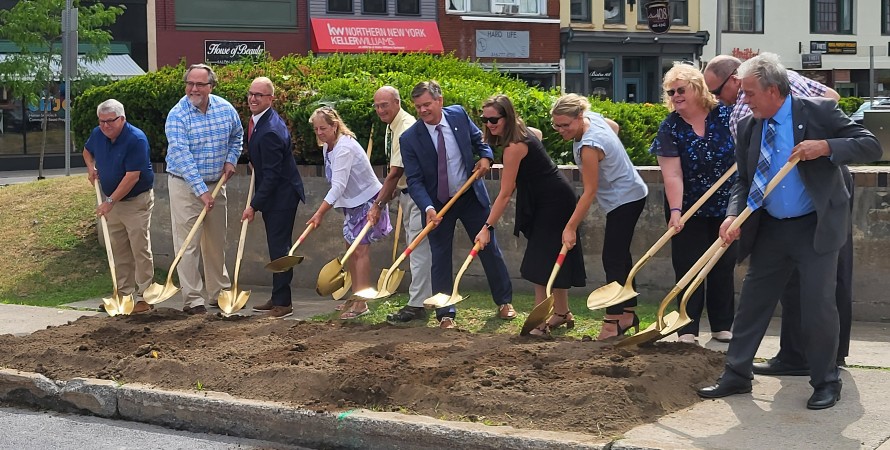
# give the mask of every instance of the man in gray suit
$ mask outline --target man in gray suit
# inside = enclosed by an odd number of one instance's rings
[[[736,146],[739,177],[733,188],[726,219],[721,227],[721,236],[728,244],[741,236],[739,257],[752,256],[743,285],[723,374],[716,384],[697,390],[700,397],[717,398],[751,391],[753,359],[784,287],[794,269],[799,270],[802,307],[801,319],[805,336],[805,353],[810,366],[810,377],[814,392],[807,402],[808,409],[831,408],[840,397],[841,383],[835,359],[838,345],[839,321],[834,295],[839,249],[844,245],[850,221],[849,196],[840,167],[845,164],[870,162],[880,158],[882,151],[877,139],[868,131],[848,118],[833,100],[791,97],[787,72],[775,54],[764,53],[743,63],[738,71],[752,116],[740,121]],[[797,157],[801,160],[768,198],[762,196],[766,184],[785,162]],[[730,224],[746,205],[757,210],[739,231],[728,232]]]

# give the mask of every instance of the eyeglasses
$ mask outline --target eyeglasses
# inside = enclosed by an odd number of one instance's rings
[[[381,103],[375,103],[372,105],[375,110],[381,109],[385,109],[389,107],[390,103],[388,102],[383,102]]]
[[[203,88],[212,84],[213,83],[207,82],[191,82],[189,81],[184,83],[187,88],[195,88],[193,87]]]
[[[110,125],[115,122],[123,116],[118,116],[112,119],[102,120],[100,119],[99,121],[100,125]]]
[[[715,89],[709,91],[715,96],[719,96],[722,91],[723,88],[730,78],[737,74],[737,71],[733,71],[730,75],[726,77],[720,85]]]
[[[268,94],[253,92],[248,92],[247,95],[248,98],[255,97],[258,99],[262,99],[264,97],[270,97],[274,96],[272,94]]]
[[[490,117],[480,116],[480,120],[481,119],[483,123],[495,124],[504,116],[498,116]]]
[[[558,131],[559,130],[564,129],[570,127],[572,123],[574,120],[571,122],[567,123],[561,124],[554,122],[552,122],[552,128]]]
[[[666,93],[668,97],[672,97],[676,94],[683,95],[687,92],[685,87],[680,87],[676,89],[670,89],[666,91]]]

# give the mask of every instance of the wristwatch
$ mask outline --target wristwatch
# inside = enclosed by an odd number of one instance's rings
[[[113,204],[114,202],[113,198],[109,196],[105,198],[105,203]]]
[[[486,222],[484,225],[487,230],[492,231],[494,230],[494,226]]]
[[[384,202],[380,201],[375,202],[375,204],[377,207],[382,209],[384,206]]]

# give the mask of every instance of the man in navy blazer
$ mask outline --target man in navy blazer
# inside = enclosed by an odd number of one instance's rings
[[[299,202],[305,202],[303,186],[292,152],[292,144],[286,124],[272,107],[274,95],[274,86],[269,78],[259,76],[251,83],[248,93],[248,105],[252,114],[248,128],[248,153],[255,175],[255,195],[243,212],[242,219],[252,221],[256,211],[262,212],[270,259],[274,260],[287,255],[291,245],[291,237]],[[270,317],[281,318],[289,316],[293,314],[290,285],[293,275],[293,268],[284,272],[272,274],[273,284],[271,299],[264,304],[252,308],[257,312],[266,312]]]
[[[740,237],[740,258],[750,255],[750,264],[743,283],[723,374],[716,384],[697,390],[700,397],[715,398],[752,391],[753,359],[767,328],[776,305],[793,270],[799,271],[801,298],[801,327],[806,357],[810,367],[810,383],[815,390],[807,402],[808,409],[829,409],[840,399],[841,385],[836,359],[839,336],[839,320],[835,297],[838,251],[844,244],[850,223],[849,192],[844,182],[841,166],[852,163],[867,163],[880,158],[883,150],[874,135],[848,118],[833,100],[818,98],[797,98],[791,95],[787,72],[775,54],[764,53],[741,64],[737,71],[753,115],[740,121],[736,145],[739,177],[733,188],[720,236],[728,243]],[[759,201],[762,192],[760,179],[770,180],[784,163],[796,157],[800,160],[769,196]],[[747,205],[756,209],[740,231],[729,232],[728,227]]]
[[[481,177],[490,169],[493,158],[492,149],[482,141],[482,133],[461,106],[443,107],[442,88],[434,81],[424,81],[413,87],[412,98],[420,119],[400,136],[400,144],[409,194],[420,210],[425,212],[425,221],[437,224],[429,236],[432,259],[432,291],[438,293],[451,293],[453,284],[452,252],[455,226],[459,218],[471,242],[476,232],[484,226],[492,227],[485,222],[490,211],[490,199]],[[516,314],[512,306],[512,287],[504,260],[493,233],[491,243],[478,253],[488,280],[493,300],[498,306],[498,317],[507,320],[513,319]],[[437,218],[437,211],[443,207],[478,168],[479,173],[469,192],[460,197],[442,218]],[[437,309],[436,314],[441,328],[453,328],[457,309],[452,306]]]

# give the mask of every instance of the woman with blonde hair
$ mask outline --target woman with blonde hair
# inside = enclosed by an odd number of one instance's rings
[[[633,165],[616,132],[617,124],[590,110],[590,104],[587,99],[576,94],[568,94],[559,98],[551,110],[553,128],[566,140],[572,141],[574,158],[580,170],[583,184],[583,191],[575,209],[563,232],[563,242],[571,248],[576,244],[577,228],[586,216],[595,197],[606,216],[606,225],[603,239],[602,260],[607,282],[616,282],[624,284],[633,264],[630,248],[636,224],[644,208],[648,189]],[[637,301],[636,297],[607,308],[598,340],[606,339],[622,335],[630,328],[639,329],[639,319],[635,312]]]
[[[347,245],[351,245],[367,222],[368,212],[382,186],[372,168],[364,150],[356,140],[355,136],[333,108],[325,106],[314,110],[309,120],[315,131],[318,143],[322,146],[324,157],[326,178],[331,183],[331,187],[318,209],[307,223],[319,227],[325,214],[332,208],[339,208],[344,212],[343,233]],[[357,292],[371,287],[369,245],[382,239],[392,231],[388,213],[386,211],[370,229],[347,262],[347,267],[353,283],[353,291]],[[350,309],[341,314],[340,319],[354,319],[369,312],[367,303],[356,296]]]
[[[666,221],[679,232],[672,239],[672,261],[677,281],[681,278],[719,235],[719,228],[724,219],[733,179],[728,180],[685,224],[680,223],[681,215],[704,194],[735,162],[734,143],[729,126],[731,108],[718,104],[717,99],[708,90],[701,72],[693,66],[677,63],[665,75],[663,83],[665,105],[670,113],[661,124],[649,151],[657,156],[663,177],[665,193],[664,206]],[[678,331],[680,342],[695,343],[699,332],[699,322],[706,303],[712,335],[718,341],[726,342],[730,341],[734,310],[734,267],[737,250],[734,242],[707,277],[706,282],[688,299],[687,312],[694,321]]]
[[[573,187],[549,157],[542,143],[540,130],[528,127],[517,115],[510,99],[502,94],[490,98],[482,105],[484,137],[489,146],[503,148],[503,168],[500,178],[500,190],[486,223],[493,227],[501,217],[515,190],[517,194],[514,234],[518,236],[520,232],[529,240],[520,269],[521,276],[534,284],[536,305],[546,299],[545,287],[562,245],[562,232],[575,209],[577,198]],[[551,329],[563,324],[569,329],[575,325],[568,304],[568,289],[573,286],[585,287],[586,279],[582,250],[579,246],[569,251],[554,284],[554,314],[548,322],[531,331],[532,335],[547,335]],[[489,226],[484,226],[474,240],[484,247],[491,239]]]

